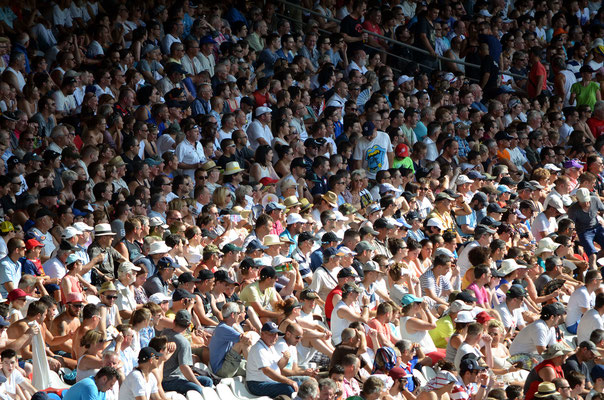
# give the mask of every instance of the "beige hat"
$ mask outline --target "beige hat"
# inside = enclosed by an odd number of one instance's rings
[[[297,206],[302,206],[302,204],[298,199],[296,196],[290,196],[286,198],[285,198],[283,203],[287,209]]]
[[[226,164],[225,170],[223,174],[224,175],[231,175],[244,171],[244,170],[240,168],[238,162],[234,161]]]
[[[553,252],[562,244],[556,243],[552,239],[548,237],[545,237],[539,241],[537,249],[535,251],[535,255],[539,255],[545,252]]]
[[[321,198],[326,201],[331,205],[334,207],[337,207],[337,196],[334,192],[330,191],[328,191],[328,192],[322,195]]]
[[[275,234],[270,234],[263,237],[263,246],[280,245],[284,243],[281,241],[279,236]]]

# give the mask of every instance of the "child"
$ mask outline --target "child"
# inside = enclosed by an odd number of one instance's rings
[[[30,399],[37,391],[28,379],[25,378],[19,370],[18,367],[17,353],[12,349],[7,349],[0,353],[1,367],[1,376],[6,378],[6,382],[2,385],[5,390],[13,399],[22,400]]]

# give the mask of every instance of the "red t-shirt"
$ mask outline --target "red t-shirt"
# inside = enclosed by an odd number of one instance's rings
[[[267,91],[267,93],[263,95],[257,91],[256,90],[253,94],[256,103],[256,107],[267,106],[269,106],[269,100],[268,102],[269,96]]]
[[[604,120],[601,120],[594,117],[592,117],[587,120],[587,123],[592,133],[596,139],[604,133]]]
[[[334,308],[333,303],[333,297],[337,294],[341,296],[342,294],[342,290],[343,289],[338,286],[335,287],[335,288],[330,291],[325,301],[325,313],[327,320],[328,325],[330,328],[330,323],[331,315],[333,311]]]
[[[546,70],[542,63],[538,61],[531,69],[528,78],[527,89],[529,97],[535,97],[537,90],[536,86],[540,75],[541,76],[547,77]],[[542,90],[547,90],[546,81],[547,79],[543,79]]]

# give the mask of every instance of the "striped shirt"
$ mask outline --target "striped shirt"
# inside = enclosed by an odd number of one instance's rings
[[[438,285],[432,269],[430,269],[420,276],[420,283],[422,291],[422,296],[426,296],[426,289],[432,290],[435,295],[445,301],[447,300],[447,296],[443,293],[445,293],[452,290],[452,287],[446,276],[442,276]]]

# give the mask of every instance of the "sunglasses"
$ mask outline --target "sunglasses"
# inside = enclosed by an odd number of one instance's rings
[[[112,299],[114,300],[118,298],[118,296],[114,295],[110,295],[106,296],[107,298],[108,299]]]

